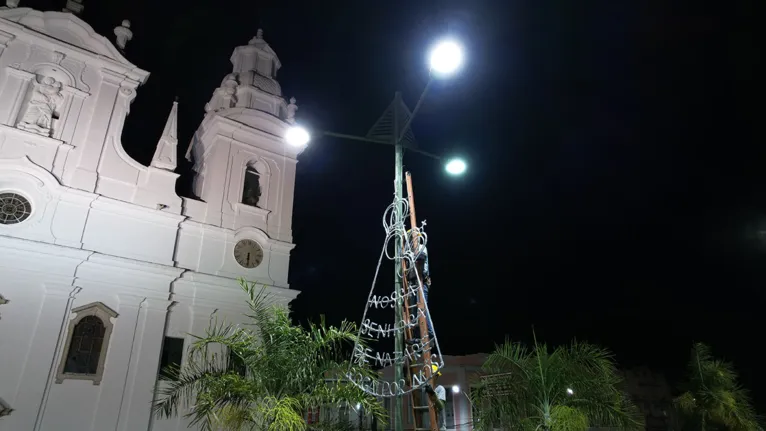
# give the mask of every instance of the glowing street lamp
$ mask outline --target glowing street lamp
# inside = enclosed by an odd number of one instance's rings
[[[452,388],[452,392],[456,394],[460,392],[460,388],[459,385],[453,385]]]
[[[458,176],[464,174],[467,168],[465,161],[459,158],[453,158],[446,163],[445,167],[445,171],[449,174],[453,176]]]
[[[285,135],[285,139],[288,144],[292,146],[300,148],[305,147],[309,143],[310,139],[310,135],[308,131],[304,128],[299,126],[291,126],[287,131]]]
[[[455,41],[451,40],[446,40],[439,43],[431,50],[429,60],[431,70],[439,75],[449,75],[454,73],[462,66],[464,57],[462,46]]]

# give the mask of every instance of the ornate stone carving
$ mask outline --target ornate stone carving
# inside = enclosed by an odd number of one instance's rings
[[[222,87],[224,94],[228,96],[232,96],[236,93],[236,89],[238,85],[237,78],[235,74],[230,74],[225,77],[223,84],[222,82]]]
[[[291,124],[295,124],[295,116],[297,109],[298,111],[298,107],[296,104],[296,99],[293,97],[290,98],[290,103],[287,107],[287,122]]]
[[[17,125],[18,128],[27,131],[48,137],[50,137],[51,133],[52,122],[57,114],[56,111],[64,99],[62,93],[62,83],[49,76],[44,76],[40,83],[34,83],[31,96],[21,120]]]
[[[123,20],[120,26],[119,26],[114,29],[114,33],[116,36],[116,43],[118,47],[122,50],[124,50],[128,41],[132,40],[133,34],[130,28],[131,25],[129,20]]]
[[[224,78],[219,88],[215,90],[210,102],[205,105],[205,111],[208,112],[229,108],[235,105],[237,101],[236,94],[239,85],[237,74],[231,73]]]
[[[259,41],[263,41],[263,31],[262,29],[258,29],[255,37],[250,40],[249,43],[250,45],[254,45],[258,43]]]
[[[64,58],[65,58],[65,54],[61,53],[62,52],[55,51],[53,54],[53,62],[56,64],[60,65]]]
[[[82,0],[67,0],[66,6],[63,11],[75,14],[77,14],[81,13],[84,7],[83,3],[82,5]]]

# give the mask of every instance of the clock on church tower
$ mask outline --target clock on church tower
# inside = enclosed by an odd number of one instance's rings
[[[195,173],[194,192],[206,204],[196,212],[196,202],[187,202],[187,212],[196,221],[237,233],[226,240],[229,258],[218,271],[234,276],[254,276],[262,271],[271,277],[276,273],[271,262],[276,255],[288,255],[292,245],[291,221],[297,157],[301,149],[286,144],[285,135],[292,122],[297,107],[294,99],[286,102],[276,76],[281,64],[275,52],[264,39],[262,30],[258,30],[257,35],[246,45],[236,47],[231,57],[232,72],[225,76],[205,107],[206,115],[198,129],[187,152],[187,159],[193,161]],[[284,276],[286,284],[286,265]]]
[[[244,268],[251,269],[256,267],[261,264],[264,256],[263,251],[259,244],[253,240],[249,239],[245,239],[238,241],[234,247],[234,256],[237,262]]]

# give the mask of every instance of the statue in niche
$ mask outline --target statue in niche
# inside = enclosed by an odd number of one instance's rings
[[[57,118],[56,109],[60,105],[64,98],[61,93],[62,89],[62,83],[55,80],[54,78],[45,76],[40,83],[36,83],[32,91],[31,97],[21,120],[17,126],[20,129],[48,137],[50,137],[53,118]]]

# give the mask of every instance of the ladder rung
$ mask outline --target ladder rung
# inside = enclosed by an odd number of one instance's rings
[[[431,428],[415,428],[416,431],[431,431]]]
[[[414,409],[419,410],[425,410],[429,409],[429,406],[415,406]]]

